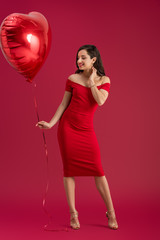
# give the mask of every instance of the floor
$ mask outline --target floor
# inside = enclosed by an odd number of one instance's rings
[[[160,232],[159,228],[160,224],[159,216],[160,212],[160,208],[154,204],[151,209],[149,205],[133,204],[124,204],[122,203],[116,206],[116,215],[119,226],[118,230],[112,230],[107,227],[107,217],[106,219],[104,208],[99,206],[94,205],[82,206],[77,209],[79,212],[79,220],[82,227],[78,230],[74,230],[69,227],[69,215],[65,207],[59,207],[58,202],[56,208],[51,210],[52,212],[53,221],[51,227],[51,231],[46,231],[43,227],[47,223],[49,219],[42,206],[38,205],[25,207],[12,205],[4,206],[1,212],[0,234],[2,240],[26,240],[30,239],[39,240],[43,239],[47,240],[52,239],[76,239],[96,239],[118,239],[137,240],[148,239],[157,240],[160,236]],[[52,231],[53,229],[57,229],[59,231]]]

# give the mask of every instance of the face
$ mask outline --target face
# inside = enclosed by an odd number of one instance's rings
[[[91,59],[86,50],[84,48],[82,51],[81,49],[78,53],[78,56],[77,63],[79,67],[80,70],[87,70],[92,68],[94,61],[95,63],[96,58],[97,57],[95,57]]]

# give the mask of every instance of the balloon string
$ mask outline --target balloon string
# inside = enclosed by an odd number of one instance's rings
[[[47,180],[45,192],[43,199],[43,209],[47,216],[48,216],[49,220],[48,219],[48,224],[44,225],[44,230],[53,231],[68,231],[68,228],[66,228],[58,229],[52,226],[53,227],[50,227],[52,222],[53,222],[53,220],[52,215],[50,215],[45,206],[46,204],[46,199],[49,186],[49,172],[48,157],[48,153],[46,141],[45,136],[43,128],[42,131],[44,143],[46,157],[47,169]],[[40,121],[38,111],[37,101],[34,93],[34,103],[37,116],[38,122]],[[34,85],[35,89],[36,87],[36,82]]]

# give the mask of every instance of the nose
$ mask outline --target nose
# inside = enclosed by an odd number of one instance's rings
[[[80,60],[77,61],[78,64],[82,64],[82,61]]]
[[[79,58],[78,57],[77,62],[81,62],[82,60],[83,59]]]

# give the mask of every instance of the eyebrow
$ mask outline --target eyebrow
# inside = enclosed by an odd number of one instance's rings
[[[87,56],[85,55],[80,55],[83,56]]]

